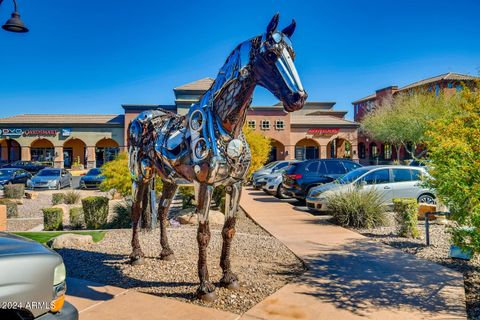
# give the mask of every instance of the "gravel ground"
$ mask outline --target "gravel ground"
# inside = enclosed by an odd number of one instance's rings
[[[371,229],[360,229],[356,231],[377,241],[384,243],[421,258],[432,261],[463,273],[464,277],[468,319],[473,320],[480,320],[480,257],[478,255],[469,261],[449,258],[450,243],[450,236],[447,232],[447,227],[444,225],[430,224],[430,246],[426,246],[425,241],[425,226],[423,222],[419,222],[419,230],[422,236],[418,239],[409,239],[396,236],[396,228],[394,224],[390,222],[390,226]]]
[[[242,214],[236,228],[237,232],[233,241],[231,258],[233,271],[238,274],[242,288],[236,292],[218,287],[218,282],[221,277],[221,269],[219,263],[222,242],[220,226],[212,226],[212,235],[208,252],[208,263],[210,278],[217,287],[218,298],[215,302],[208,304],[195,299],[195,292],[198,285],[196,229],[194,226],[183,226],[168,229],[169,243],[175,253],[176,260],[170,262],[158,260],[160,250],[158,229],[151,232],[143,232],[140,237],[143,250],[147,257],[145,265],[132,267],[127,261],[131,250],[130,242],[131,230],[110,230],[102,242],[87,246],[59,250],[65,261],[69,276],[81,278],[140,291],[233,312],[241,314],[283,286],[292,279],[304,271],[303,263],[282,244]]]

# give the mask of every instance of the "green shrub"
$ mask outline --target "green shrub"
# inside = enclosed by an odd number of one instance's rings
[[[52,196],[52,205],[56,205],[59,204],[64,203],[64,193],[53,193]]]
[[[98,229],[106,226],[109,208],[108,204],[109,200],[107,197],[97,196],[85,197],[87,198],[82,199],[82,204],[85,222],[88,229]]]
[[[62,230],[63,228],[63,223],[62,225],[63,217],[63,210],[60,208],[44,208],[46,209],[42,209],[44,217],[44,231]]]
[[[83,212],[82,208],[78,207],[73,207],[75,208],[71,208],[69,212],[70,226],[74,229],[79,229],[83,228],[84,224],[84,219]]]
[[[225,213],[225,199],[226,191],[224,186],[218,186],[213,190],[212,197],[213,202],[214,200],[215,205],[214,207],[219,209],[221,212]]]
[[[1,205],[5,205],[7,210],[7,218],[14,218],[18,217],[18,207],[17,203],[10,201],[7,199],[0,199],[0,203]]]
[[[14,199],[22,199],[24,196],[25,190],[25,186],[22,184],[12,184],[10,185],[5,185],[4,188],[4,194],[5,198]]]
[[[403,237],[414,238],[419,238],[419,231],[417,226],[418,222],[418,205],[416,199],[412,198],[396,198],[398,199],[393,199],[395,216],[398,228],[398,234]]]
[[[193,186],[180,186],[178,192],[181,195],[182,199],[182,209],[193,207],[195,206],[195,199],[194,190]]]
[[[384,225],[386,221],[385,207],[382,200],[382,196],[375,189],[365,190],[350,188],[348,190],[327,195],[328,209],[332,211],[333,218],[342,226],[346,226],[358,228],[371,228]]]
[[[114,216],[112,220],[109,224],[109,228],[115,229],[130,228],[131,228],[132,224],[131,223],[131,215],[132,201],[130,200],[124,200],[126,201],[119,202],[115,204],[113,208]]]
[[[63,200],[65,204],[75,204],[79,202],[81,197],[80,193],[72,190],[70,191],[66,191],[68,192],[64,193]]]

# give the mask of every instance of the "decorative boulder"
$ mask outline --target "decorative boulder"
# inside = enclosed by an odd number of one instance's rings
[[[38,198],[38,192],[31,191],[27,191],[26,193],[25,191],[25,195],[26,199],[29,199],[34,200]]]
[[[186,211],[188,209],[185,209],[180,212],[180,214],[177,218],[177,219],[180,223],[181,224],[189,224],[196,225],[198,222],[197,216],[194,211],[190,210]],[[210,210],[209,215],[209,223],[212,224],[219,225],[223,225],[224,223],[224,214],[219,211],[214,210]]]
[[[60,249],[70,247],[80,246],[84,245],[93,244],[93,239],[91,235],[69,234],[62,234],[48,241],[47,244],[50,248],[55,249]]]

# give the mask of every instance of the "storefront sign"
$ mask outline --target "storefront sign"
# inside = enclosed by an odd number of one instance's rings
[[[316,136],[325,135],[333,135],[339,133],[340,129],[338,128],[312,128],[307,131],[307,134],[316,135]]]
[[[69,128],[63,128],[61,131],[61,135],[64,137],[69,137],[71,134],[71,129]]]
[[[22,135],[23,131],[22,129],[18,128],[4,128],[6,129],[1,129],[0,134],[1,132],[1,136],[10,137],[18,137]]]
[[[23,132],[24,137],[25,136],[55,136],[58,132],[58,130],[54,129],[28,129]]]

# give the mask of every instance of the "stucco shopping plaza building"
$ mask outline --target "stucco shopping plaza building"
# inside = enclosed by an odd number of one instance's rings
[[[86,168],[98,167],[115,157],[117,153],[126,149],[126,131],[129,122],[141,112],[150,109],[161,108],[186,115],[191,104],[197,101],[211,85],[214,79],[206,78],[174,88],[175,103],[170,105],[122,105],[125,114],[109,115],[24,114],[0,119],[0,159],[3,163],[19,160],[30,160],[48,162],[57,167],[69,168],[78,163]],[[270,106],[253,106],[247,113],[247,123],[249,127],[271,138],[272,146],[271,160],[290,159],[337,158],[351,158],[357,161],[357,138],[358,124],[345,119],[346,111],[333,110],[334,102],[307,102],[303,109],[294,113],[286,113],[281,104]]]

